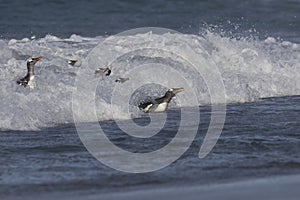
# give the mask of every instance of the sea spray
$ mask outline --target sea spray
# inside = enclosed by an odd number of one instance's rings
[[[59,38],[55,36],[48,35],[43,38],[31,39],[26,38],[19,40],[14,39],[8,40],[0,40],[0,61],[1,65],[0,72],[0,89],[1,103],[0,128],[12,130],[31,130],[62,123],[72,123],[72,94],[76,77],[81,66],[71,66],[66,62],[70,59],[75,59],[81,62],[95,46],[106,39],[100,36],[92,38],[82,37],[78,35],[74,35],[66,39]],[[199,35],[184,34],[186,35],[170,34],[157,35],[147,33],[134,36],[124,36],[114,39],[118,42],[107,45],[107,51],[102,55],[105,59],[105,53],[109,53],[113,50],[122,52],[126,48],[138,48],[139,41],[145,43],[163,42],[166,47],[175,45],[179,41],[186,44],[196,52],[201,54],[204,50],[216,64],[222,76],[226,92],[226,99],[227,103],[255,101],[266,97],[300,95],[299,53],[300,49],[298,44],[286,41],[278,41],[274,38],[270,37],[263,40],[226,37],[210,31]],[[116,64],[125,66],[113,72],[110,77],[95,77],[91,72],[90,76],[98,85],[95,94],[95,108],[104,107],[105,112],[98,113],[98,120],[119,119],[125,119],[137,115],[136,102],[144,100],[145,96],[141,96],[136,93],[128,103],[132,115],[128,116],[115,106],[110,104],[112,91],[106,89],[114,84],[115,79],[131,68],[131,64],[137,66],[147,62],[151,62],[171,66],[176,70],[186,75],[197,90],[200,105],[189,105],[188,98],[183,96],[184,100],[175,100],[171,103],[171,107],[188,106],[196,106],[210,104],[210,96],[204,81],[192,72],[188,64],[173,57],[157,51],[148,51],[141,54],[132,54],[119,59]],[[26,59],[33,56],[41,56],[45,58],[37,64],[35,69],[37,89],[31,90],[19,86],[14,82],[26,73]],[[160,96],[163,92],[163,88],[158,83],[141,88],[141,92],[148,93],[149,96]],[[94,68],[102,67],[95,64]],[[110,115],[113,108],[114,116]],[[159,73],[168,73],[163,70]]]

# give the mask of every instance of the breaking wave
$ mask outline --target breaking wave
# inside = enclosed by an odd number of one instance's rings
[[[48,34],[43,38],[25,38],[21,40],[0,40],[0,91],[1,101],[0,130],[32,130],[61,123],[73,123],[72,104],[72,93],[75,86],[75,82],[83,61],[88,55],[92,49],[106,38],[100,36],[91,38],[74,35],[66,39],[62,39]],[[118,45],[113,44],[107,48],[107,52],[102,52],[104,57],[105,53],[109,54],[112,50],[121,52],[126,48],[136,48],[141,42],[145,44],[164,42],[165,46],[174,46],[178,41],[184,43],[197,52],[205,50],[218,67],[224,82],[227,103],[240,103],[258,100],[262,98],[300,94],[300,49],[299,44],[286,41],[279,41],[271,37],[261,40],[256,39],[228,37],[209,31],[200,35],[182,34],[167,34],[157,35],[150,33],[141,34],[134,36],[113,36]],[[98,84],[95,97],[95,106],[99,120],[120,119],[125,119],[129,117],[117,106],[111,105],[111,97],[112,91],[108,87],[116,84],[115,79],[125,74],[129,70],[131,65],[140,65],[146,62],[159,63],[166,65],[173,66],[176,71],[185,74],[198,89],[199,105],[209,104],[211,100],[205,82],[191,71],[185,62],[180,62],[173,57],[162,53],[148,51],[142,55],[131,55],[125,56],[117,61],[126,67],[115,70],[110,77],[102,76],[96,78],[92,72],[90,79],[96,80]],[[139,88],[132,96],[128,103],[130,112],[134,115],[140,112],[136,108],[137,103],[147,96],[158,96],[164,94],[164,89],[158,81],[154,84]],[[43,56],[42,60],[37,63],[35,69],[35,80],[37,87],[33,90],[18,86],[15,82],[26,74],[26,59],[36,56]],[[171,106],[199,106],[191,104],[188,97],[183,94],[172,102]],[[67,64],[68,59],[79,60],[74,66]],[[147,80],[147,74],[140,73],[143,78]],[[169,73],[162,69],[158,73]],[[95,63],[94,69],[101,67]],[[110,115],[113,108],[114,116]],[[126,46],[124,41],[132,46]],[[86,112],[81,114],[89,116]]]

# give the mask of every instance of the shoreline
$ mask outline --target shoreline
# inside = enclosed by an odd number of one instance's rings
[[[5,200],[15,200],[22,199],[22,200],[39,198],[45,200],[59,199],[70,200],[79,200],[83,199],[88,200],[106,200],[110,199],[125,200],[151,200],[155,199],[174,200],[178,199],[193,200],[199,199],[204,200],[214,200],[218,199],[227,200],[239,200],[241,199],[246,200],[254,199],[258,200],[262,199],[283,200],[297,200],[300,196],[300,174],[296,175],[290,175],[278,176],[240,181],[235,181],[227,183],[221,183],[205,185],[185,186],[168,186],[160,188],[154,187],[138,189],[138,190],[123,191],[117,192],[99,193],[95,190],[91,190],[60,192],[55,192],[39,194],[31,194],[19,196],[14,195],[10,195],[6,197],[1,197]]]
[[[253,179],[253,180],[236,181],[228,183],[222,183],[206,185],[186,186],[181,187],[175,186],[165,187],[167,188],[144,189],[136,191],[113,193],[109,193],[101,195],[93,194],[84,198],[90,200],[103,199],[138,200],[142,198],[144,200],[162,199],[167,200],[183,199],[188,200],[200,199],[207,200],[225,199],[232,200],[262,199],[283,200],[281,199],[290,200],[295,200],[300,198],[300,175],[288,175],[286,176],[279,176],[264,178]],[[76,198],[72,200],[78,199]]]

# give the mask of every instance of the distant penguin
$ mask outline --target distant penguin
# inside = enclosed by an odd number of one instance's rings
[[[73,66],[76,64],[77,60],[69,60],[68,63],[69,64]]]
[[[42,59],[42,57],[38,57],[36,58],[32,58],[27,61],[27,75],[23,78],[17,81],[17,85],[18,84],[25,87],[28,86],[29,86],[30,89],[33,89],[34,87],[33,78],[34,80],[34,66],[38,61]]]
[[[111,69],[108,67],[104,68],[99,68],[95,70],[95,76],[97,77],[101,74],[105,73],[106,76],[109,76],[111,73]]]
[[[167,110],[168,106],[169,103],[174,96],[178,93],[184,91],[184,89],[182,88],[172,88],[168,90],[163,97],[158,98],[153,101],[145,102],[147,103],[140,103],[142,104],[138,105],[139,109],[146,113],[151,112],[157,113],[158,112],[163,112]]]
[[[123,83],[129,80],[129,78],[119,78],[114,81],[116,82]]]

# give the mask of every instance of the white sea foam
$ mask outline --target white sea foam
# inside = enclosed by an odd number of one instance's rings
[[[61,123],[72,123],[72,95],[76,78],[80,72],[82,62],[96,45],[106,38],[101,37],[89,38],[73,35],[69,38],[63,39],[54,36],[48,35],[41,39],[0,40],[0,92],[1,102],[0,129],[30,130]],[[182,51],[186,48],[183,44],[187,45],[200,55],[205,51],[216,64],[222,76],[226,91],[226,99],[228,103],[254,101],[260,98],[277,96],[300,95],[300,45],[286,41],[278,41],[274,38],[270,37],[263,41],[259,40],[239,39],[223,37],[216,33],[208,32],[200,36],[172,34],[157,35],[149,33],[130,36],[114,37],[114,43],[107,44],[107,51],[98,52],[103,62],[99,63],[91,62],[94,66],[90,66],[92,70],[107,64],[106,56],[133,48],[137,48],[141,43],[145,44],[150,43],[159,46],[163,43],[166,49],[177,44],[181,45]],[[155,50],[137,52],[133,52],[129,55],[125,55],[114,62],[112,76],[94,77],[93,70],[88,77],[98,85],[95,95],[95,106],[99,120],[130,118],[123,108],[111,104],[111,96],[116,85],[124,87],[128,84],[135,84],[132,78],[124,84],[115,83],[116,78],[126,75],[131,76],[129,72],[133,67],[147,63],[158,63],[166,66],[170,66],[183,75],[189,83],[184,83],[180,78],[172,77],[178,83],[175,87],[185,84],[195,88],[198,99],[200,105],[210,104],[210,96],[204,81],[185,61],[163,51]],[[163,80],[150,77],[155,84],[145,87],[137,88],[137,92],[133,93],[128,103],[131,114],[135,115],[138,111],[136,104],[148,95],[160,96],[164,92],[163,87],[158,85]],[[16,84],[16,80],[23,77],[26,73],[26,59],[42,55],[43,59],[36,64],[35,73],[36,89],[31,91]],[[172,106],[192,106],[188,96],[182,93],[173,101]],[[68,64],[68,59],[75,59],[79,62],[74,66]],[[140,74],[146,82],[151,80],[146,73],[141,72]],[[167,74],[168,70],[163,68],[157,71],[161,74]],[[88,121],[88,113],[81,113],[86,116]],[[171,77],[165,76],[166,80]]]

